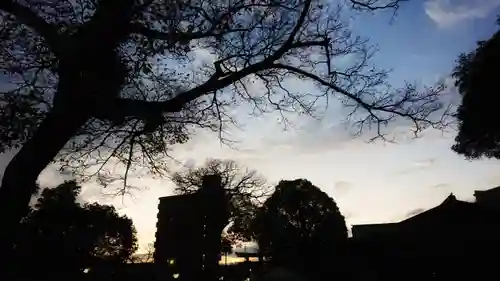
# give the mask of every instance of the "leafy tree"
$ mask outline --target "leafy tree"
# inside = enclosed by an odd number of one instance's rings
[[[457,117],[459,122],[459,131],[452,149],[456,152],[470,158],[478,158],[483,156],[500,159],[500,126],[497,121],[496,110],[496,100],[498,91],[497,82],[497,71],[500,64],[500,31],[497,31],[490,39],[478,42],[477,47],[473,52],[461,54],[458,59],[453,75],[456,80],[456,85],[462,97],[462,101],[457,113]]]
[[[399,90],[386,86],[386,72],[372,67],[369,60],[374,50],[361,38],[354,36],[342,21],[339,6],[331,1],[311,0],[241,0],[219,1],[185,0],[122,0],[40,1],[2,0],[0,7],[0,80],[10,82],[0,87],[0,151],[18,148],[18,152],[6,168],[0,190],[0,215],[4,228],[0,236],[1,246],[11,240],[14,227],[22,218],[39,174],[53,160],[84,180],[94,177],[105,185],[122,178],[125,190],[130,169],[145,168],[162,176],[166,170],[165,158],[173,144],[187,142],[193,128],[201,127],[220,132],[231,124],[234,107],[245,103],[254,108],[255,113],[278,112],[314,115],[319,101],[336,97],[357,114],[350,114],[360,128],[375,126],[381,137],[380,127],[396,117],[405,118],[415,123],[417,131],[428,125],[436,125],[427,118],[440,106],[436,88],[420,93],[410,86]],[[347,0],[354,8],[368,10],[395,8],[401,0]],[[292,78],[307,79],[317,85],[317,90],[309,93],[295,92],[287,82]],[[213,59],[201,65],[192,65],[193,53],[209,54]],[[110,167],[121,164],[122,174],[117,176]]]
[[[100,205],[96,203],[82,205],[76,201],[81,189],[75,182],[66,182],[53,189],[44,189],[40,197],[31,211],[22,221],[15,245],[15,256],[20,258],[18,265],[35,267],[33,271],[39,278],[42,273],[54,273],[58,272],[73,273],[80,272],[85,268],[97,265],[122,263],[128,261],[136,249],[136,233],[131,220],[125,216],[120,216],[112,206]]]
[[[205,165],[197,168],[191,168],[184,171],[175,173],[171,178],[176,185],[174,192],[178,194],[187,194],[195,192],[202,187],[203,177],[206,175],[220,175],[222,180],[222,185],[228,197],[230,217],[230,227],[228,228],[226,238],[234,242],[237,240],[250,240],[249,223],[254,216],[257,208],[270,193],[270,189],[267,187],[265,179],[259,175],[255,170],[251,170],[243,166],[232,160],[210,159],[206,161]]]
[[[347,243],[347,229],[344,218],[332,198],[308,181],[303,179],[288,181],[282,181],[278,184],[274,193],[264,204],[258,213],[252,227],[262,255],[274,263],[305,274],[313,274],[313,272],[320,272],[325,273],[333,265],[331,259],[325,260],[328,256],[333,258],[341,257]],[[319,265],[326,265],[321,270],[317,270]]]

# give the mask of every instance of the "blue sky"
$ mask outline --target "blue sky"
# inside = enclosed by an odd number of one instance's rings
[[[372,42],[377,44],[380,49],[375,61],[378,66],[394,70],[391,80],[392,84],[398,84],[405,80],[432,83],[436,78],[448,74],[457,56],[462,52],[473,49],[476,41],[487,38],[496,30],[495,20],[500,4],[500,0],[427,0],[425,1],[409,1],[402,4],[391,25],[392,12],[369,14],[365,13],[355,19],[353,23],[356,32],[370,38]]]
[[[452,191],[461,199],[470,200],[475,189],[486,189],[500,185],[500,161],[494,160],[468,161],[450,151],[454,132],[443,133],[431,130],[425,131],[420,139],[413,140],[406,135],[403,127],[398,144],[378,143],[367,144],[362,138],[353,139],[338,122],[338,108],[333,106],[322,121],[296,118],[297,128],[286,131],[276,121],[276,116],[270,115],[246,121],[245,131],[232,131],[232,137],[240,140],[235,149],[222,146],[214,135],[207,133],[199,133],[188,143],[175,150],[175,157],[182,162],[199,165],[208,157],[234,159],[258,171],[268,178],[270,183],[275,183],[281,179],[307,178],[334,198],[350,224],[385,222],[401,220],[410,214],[437,205]],[[500,7],[500,0],[411,0],[402,4],[394,21],[390,24],[391,14],[384,13],[356,15],[351,22],[356,33],[369,37],[381,49],[374,62],[380,67],[393,69],[391,83],[399,86],[404,80],[430,84],[448,77],[458,53],[474,49],[476,41],[487,38],[496,30],[495,19]],[[84,186],[82,197],[88,200],[114,204],[119,210],[132,218],[138,230],[141,248],[154,241],[158,197],[171,194],[172,186],[168,179],[156,179],[146,177],[133,180],[135,184],[143,187],[142,191],[124,199],[103,197],[99,188],[90,184]],[[49,166],[39,179],[43,186],[54,186],[65,178]],[[296,82],[307,91],[308,84]],[[6,161],[10,156],[4,155]],[[447,90],[453,93],[452,87]]]

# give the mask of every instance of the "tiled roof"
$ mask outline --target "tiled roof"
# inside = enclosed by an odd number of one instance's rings
[[[427,210],[416,215],[412,217],[405,219],[399,223],[406,224],[410,224],[427,223],[431,221],[435,223],[442,223],[449,220],[454,219],[465,220],[476,213],[477,207],[475,203],[458,200],[453,194],[450,194],[442,203],[435,207]]]
[[[405,229],[407,230],[424,225],[435,224],[441,224],[453,221],[466,223],[470,220],[474,219],[477,212],[477,207],[475,203],[458,200],[453,194],[450,194],[442,203],[435,207],[398,222],[390,223],[354,225],[352,230],[354,238],[367,235],[369,236],[376,235],[385,235],[398,232]]]
[[[474,191],[474,196],[479,195],[489,194],[494,193],[500,192],[500,186],[497,186],[499,187],[495,187],[487,190],[478,190]]]

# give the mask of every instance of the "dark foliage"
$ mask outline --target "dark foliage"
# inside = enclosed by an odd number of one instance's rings
[[[125,216],[120,216],[113,207],[95,203],[89,204],[80,204],[76,201],[81,189],[75,182],[66,182],[53,189],[44,189],[34,207],[22,221],[14,247],[15,259],[15,266],[23,272],[19,274],[33,273],[36,277],[40,278],[47,274],[62,273],[72,274],[82,272],[83,269],[98,265],[115,265],[128,261],[136,249],[136,233],[131,220]],[[24,267],[30,267],[31,271],[23,271]]]
[[[0,189],[0,219],[7,230],[0,232],[0,251],[6,251],[13,236],[12,230],[24,215],[37,179],[42,170],[53,161],[82,180],[95,179],[105,186],[119,180],[124,184],[119,193],[124,194],[130,186],[126,180],[132,172],[145,169],[159,176],[167,173],[169,152],[173,145],[186,142],[195,128],[206,128],[221,133],[234,122],[235,106],[248,105],[255,114],[278,112],[286,123],[286,112],[315,116],[318,108],[332,98],[339,99],[352,111],[348,116],[360,130],[374,127],[379,138],[384,136],[383,126],[398,117],[413,122],[416,133],[426,126],[438,125],[428,117],[442,106],[438,95],[440,88],[431,88],[421,92],[410,86],[395,90],[386,83],[387,72],[371,65],[370,60],[375,50],[363,39],[352,34],[342,19],[340,6],[335,1],[309,0],[264,1],[242,0],[218,1],[188,0],[83,0],[79,1],[3,0],[0,4],[0,72],[3,83],[0,92],[0,151],[20,149],[5,170]],[[350,7],[363,10],[394,8],[403,0],[346,0]],[[287,82],[296,78],[311,81],[317,87],[316,91],[304,93],[294,91]],[[196,53],[209,58],[198,65],[192,63]]]
[[[462,102],[458,110],[457,115],[459,122],[459,133],[452,148],[456,152],[470,158],[478,158],[483,156],[500,159],[500,125],[496,114],[499,89],[497,85],[498,71],[500,64],[500,31],[497,31],[490,39],[478,42],[476,50],[466,54],[461,54],[458,59],[453,75],[456,79],[456,84],[462,96]]]
[[[344,253],[347,241],[347,229],[344,218],[332,198],[308,181],[303,179],[289,181],[282,181],[277,185],[276,190],[271,197],[267,200],[259,211],[253,223],[252,227],[262,255],[276,264],[286,267],[303,274],[310,275],[322,272],[325,274],[335,267],[334,260],[341,258]]]

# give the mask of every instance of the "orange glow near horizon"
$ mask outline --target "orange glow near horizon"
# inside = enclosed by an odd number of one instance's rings
[[[244,262],[246,259],[242,257],[227,256],[227,263],[228,265],[233,264]],[[222,256],[219,262],[220,265],[225,265],[226,263],[226,261],[225,256]],[[249,260],[252,262],[257,262],[259,258],[255,257],[251,257]]]

